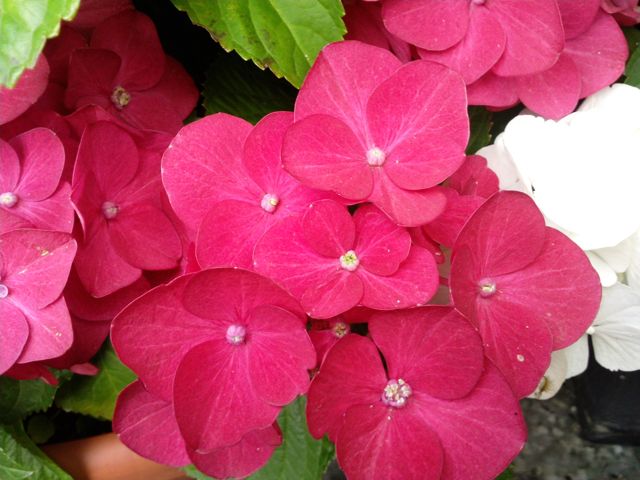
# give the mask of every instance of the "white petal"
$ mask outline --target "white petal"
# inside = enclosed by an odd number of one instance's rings
[[[640,293],[640,230],[632,237],[632,250],[629,268],[626,273],[627,281],[631,288]]]
[[[585,252],[591,264],[598,274],[599,275],[601,284],[605,287],[608,287],[613,285],[617,282],[618,278],[615,271],[605,262],[597,255],[593,252]]]
[[[566,377],[567,379],[578,375],[584,372],[587,368],[589,356],[588,339],[588,335],[585,334],[575,343],[559,351],[564,352],[567,362],[567,372]]]
[[[567,377],[567,373],[568,363],[564,350],[553,351],[550,365],[536,389],[528,398],[532,398],[540,400],[546,400],[553,397],[560,389]]]
[[[629,267],[631,262],[634,244],[633,237],[629,237],[614,247],[609,247],[596,250],[594,252],[617,273],[625,272]]]
[[[587,98],[578,109],[581,112],[592,112],[598,115],[603,119],[616,124],[622,128],[634,129],[640,127],[640,117],[637,115],[640,110],[640,89],[624,84],[616,84],[604,88]]]
[[[508,190],[519,191],[531,195],[530,184],[526,179],[522,178],[505,147],[503,141],[504,135],[501,134],[496,137],[494,144],[481,148],[476,154],[482,156],[487,159],[487,163],[490,169],[494,171],[498,177],[499,181],[499,186],[501,190]]]

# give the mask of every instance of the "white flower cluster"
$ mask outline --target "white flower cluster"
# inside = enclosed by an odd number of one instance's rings
[[[548,398],[557,392],[563,381],[584,371],[588,361],[588,344],[587,335],[591,335],[595,357],[599,364],[610,370],[632,371],[640,369],[640,114],[640,89],[628,85],[614,84],[587,98],[577,111],[558,121],[548,120],[524,113],[513,119],[493,144],[479,151],[499,177],[501,189],[522,191],[532,197],[546,218],[547,224],[562,231],[584,250],[600,276],[603,287],[603,296],[599,314],[586,334],[575,344],[554,354],[553,361],[535,397]]]

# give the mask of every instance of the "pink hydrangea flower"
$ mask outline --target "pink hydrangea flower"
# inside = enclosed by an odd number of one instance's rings
[[[40,55],[37,60],[36,64],[30,69],[25,70],[14,87],[10,89],[0,85],[0,125],[8,122],[18,117],[36,102],[46,89],[49,75],[49,65],[44,55]]]
[[[578,340],[591,324],[599,308],[601,292],[599,277],[580,248],[559,231],[545,226],[543,216],[529,197],[517,192],[500,192],[487,200],[465,225],[453,248],[450,281],[451,296],[455,307],[471,321],[482,337],[486,354],[505,376],[518,396],[523,397],[534,391],[550,363],[552,351],[566,347]]]
[[[251,268],[253,248],[260,237],[274,224],[291,215],[301,215],[314,200],[328,197],[327,193],[313,190],[302,185],[283,170],[280,156],[283,135],[293,120],[293,114],[286,112],[276,112],[266,116],[254,127],[244,120],[224,114],[212,115],[184,127],[172,142],[163,158],[163,182],[172,205],[178,216],[196,239],[196,257],[201,267],[232,266]]]
[[[149,145],[145,148],[138,148],[132,137],[119,127],[109,122],[97,122],[86,127],[80,143],[72,184],[72,198],[84,229],[84,236],[75,261],[76,270],[85,288],[95,297],[103,297],[131,284],[140,278],[143,270],[159,270],[175,268],[182,254],[182,245],[172,223],[162,209],[162,187],[160,179],[160,145]]]
[[[332,200],[323,200],[313,203],[303,217],[281,222],[268,231],[256,246],[254,253],[254,269],[281,284],[300,300],[305,311],[313,318],[324,319],[338,315],[358,305],[381,310],[399,309],[425,304],[435,292],[438,277],[434,257],[426,250],[411,245],[411,238],[406,229],[397,226],[373,205],[361,206],[352,218],[344,206]]]
[[[313,381],[308,394],[307,419],[311,434],[318,439],[327,434],[336,444],[338,461],[349,479],[361,480],[424,478],[435,479],[494,479],[525,445],[526,429],[518,403],[505,380],[495,367],[483,357],[481,340],[474,329],[453,308],[430,306],[416,309],[375,314],[368,325],[371,339],[353,334],[346,335],[329,352],[318,374]]]
[[[421,48],[420,55],[424,58],[442,63],[459,72],[469,85],[490,71],[498,75],[508,77],[531,74],[548,69],[556,62],[564,44],[563,28],[556,0],[490,0],[386,0],[383,4],[383,20],[389,31],[404,40]]]
[[[461,195],[474,195],[486,198],[499,191],[499,180],[497,175],[487,166],[487,161],[484,157],[477,155],[471,155],[466,157],[465,161],[460,167],[447,181],[447,185],[455,190]]]
[[[125,389],[119,396],[113,420],[113,427],[122,442],[138,454],[157,462],[178,467],[193,463],[201,471],[216,478],[244,478],[266,464],[276,447],[280,445],[282,440],[280,431],[276,423],[264,429],[249,432],[236,444],[203,453],[188,448],[183,439],[173,411],[172,403],[146,390],[142,382],[136,381]]]
[[[8,143],[0,139],[0,234],[19,228],[37,228],[72,233],[74,219],[73,206],[70,199],[70,184],[60,181],[65,163],[65,151],[63,145],[54,132],[44,128],[36,128],[13,138]]]
[[[237,444],[250,432],[267,428],[272,425],[282,407],[307,390],[309,382],[308,370],[315,365],[315,352],[305,329],[306,317],[295,300],[271,281],[257,274],[242,269],[211,269],[179,277],[170,284],[153,289],[126,307],[115,319],[112,329],[112,341],[122,361],[136,372],[148,391],[173,404],[177,422],[188,449],[205,452]]]
[[[342,338],[350,332],[350,325],[341,315],[325,321],[321,320],[312,320],[309,332],[309,336],[313,344],[316,351],[317,359],[316,365],[319,367],[324,360],[329,350]]]
[[[164,54],[153,22],[143,14],[135,12],[125,12],[108,19],[96,27],[92,34],[89,48],[75,50],[71,56],[67,91],[65,95],[65,106],[72,110],[84,105],[93,104],[99,105],[120,118],[138,128],[165,131],[174,134],[181,126],[183,121],[194,108],[198,98],[198,91],[187,73],[178,62]]]
[[[564,47],[556,63],[542,72],[510,78],[490,74],[469,86],[469,103],[501,108],[512,106],[519,100],[530,109],[538,114],[548,118],[557,119],[567,115],[574,110],[579,100],[592,94],[615,81],[623,73],[628,55],[628,46],[622,31],[613,18],[599,9],[599,0],[593,0],[578,2],[571,0],[557,0],[562,16],[566,39]]]
[[[602,9],[606,12],[613,15],[616,20],[622,25],[628,26],[632,26],[640,23],[640,8],[638,0],[602,0]]]
[[[346,41],[328,45],[322,50],[299,92],[295,107],[295,123],[286,133],[283,148],[283,162],[286,169],[303,183],[313,188],[332,191],[353,203],[371,201],[398,224],[405,226],[416,226],[434,219],[444,208],[446,196],[435,187],[456,170],[464,160],[464,149],[468,140],[469,130],[464,83],[458,74],[438,64],[424,61],[411,62],[405,65],[388,51],[355,41]]]
[[[71,321],[65,301],[62,294],[76,250],[76,243],[68,234],[38,230],[15,230],[0,235],[0,317],[2,324],[0,331],[0,374],[5,372],[17,363],[24,364],[54,358],[64,353],[72,345],[73,335]]]

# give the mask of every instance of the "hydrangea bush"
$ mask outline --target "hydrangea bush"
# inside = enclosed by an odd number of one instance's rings
[[[319,479],[334,455],[348,479],[496,479],[522,450],[528,434],[518,400],[553,396],[565,379],[585,371],[591,337],[596,360],[609,370],[640,370],[640,162],[640,64],[637,2],[600,0],[344,0],[273,1],[271,6],[173,0],[225,47],[258,65],[235,63],[233,52],[219,54],[229,69],[210,69],[204,90],[206,111],[199,107],[199,87],[184,67],[164,50],[176,51],[148,17],[127,0],[85,1],[14,85],[0,86],[0,376],[0,443],[15,449],[24,471],[46,469],[48,478],[70,478],[43,456],[26,459],[21,420],[56,403],[58,408],[110,420],[121,441],[135,452],[157,462],[217,478]],[[268,67],[300,90],[257,69]],[[12,466],[0,457],[0,472]]]

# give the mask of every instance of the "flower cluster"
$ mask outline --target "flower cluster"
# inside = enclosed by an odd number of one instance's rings
[[[57,381],[48,368],[70,369],[77,373],[92,374],[97,370],[88,362],[108,335],[111,320],[126,304],[149,289],[157,279],[145,278],[146,272],[179,269],[183,246],[182,227],[173,214],[161,185],[160,156],[197,101],[198,93],[186,71],[163,52],[153,23],[128,1],[84,2],[74,22],[63,25],[59,36],[49,42],[34,67],[23,75],[14,89],[0,88],[0,310],[2,319],[0,373],[19,379],[40,377],[53,384]]]
[[[350,37],[391,50],[404,62],[416,56],[443,64],[461,74],[468,88],[469,103],[499,109],[511,107],[521,102],[529,109],[544,117],[557,119],[571,113],[579,101],[615,81],[624,71],[628,50],[625,38],[616,20],[627,25],[637,23],[640,17],[636,1],[589,0],[580,2],[569,0],[525,0],[516,2],[509,0],[455,0],[444,2],[440,0],[382,0],[374,3],[363,0],[346,0],[345,5]]]

